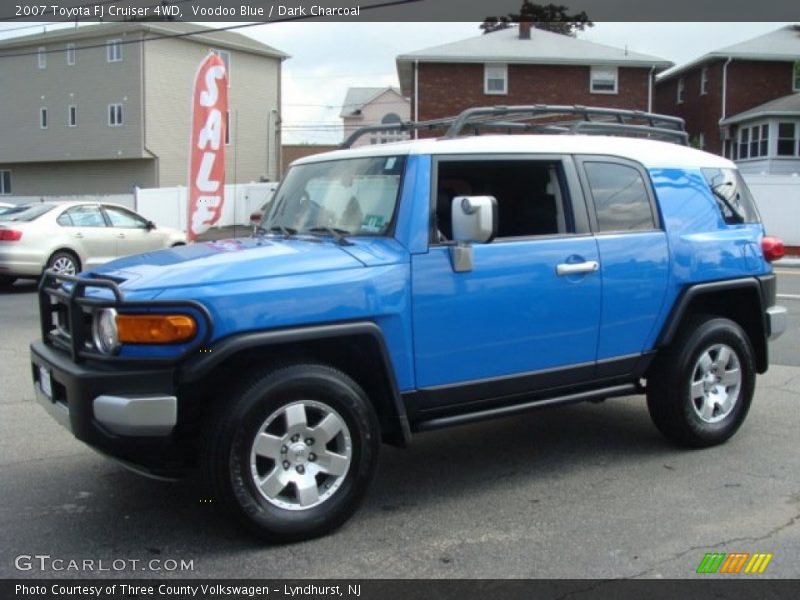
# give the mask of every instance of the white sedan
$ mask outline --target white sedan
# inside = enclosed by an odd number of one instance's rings
[[[184,232],[164,227],[157,227],[150,221],[123,206],[85,202],[52,203],[44,202],[16,206],[0,213],[0,286],[9,286],[18,278],[38,278],[45,269],[52,269],[60,273],[71,275],[97,266],[118,257],[186,244]]]

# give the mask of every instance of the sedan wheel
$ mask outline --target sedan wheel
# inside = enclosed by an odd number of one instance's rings
[[[47,268],[54,271],[59,274],[68,275],[76,275],[79,271],[78,261],[72,254],[65,252],[57,252],[52,256],[48,262]]]

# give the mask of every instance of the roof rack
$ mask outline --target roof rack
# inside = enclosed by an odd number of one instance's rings
[[[611,135],[618,134],[658,139],[688,145],[688,135],[685,130],[685,122],[682,118],[636,110],[562,105],[531,105],[527,106],[507,106],[477,107],[464,110],[458,116],[427,121],[386,124],[362,127],[351,134],[342,144],[341,148],[350,148],[354,142],[364,135],[374,132],[420,131],[446,129],[442,139],[454,139],[470,129],[475,136],[485,129],[557,134],[596,134]]]

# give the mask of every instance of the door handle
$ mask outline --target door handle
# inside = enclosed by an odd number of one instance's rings
[[[121,239],[125,239],[125,237],[126,237],[124,233],[119,233],[117,236],[117,238]]]
[[[599,270],[599,261],[586,261],[586,262],[570,264],[564,263],[557,265],[556,269],[557,275],[561,276],[595,272]]]
[[[84,235],[82,233],[78,232],[73,234],[73,237],[80,239],[83,239],[84,237]]]

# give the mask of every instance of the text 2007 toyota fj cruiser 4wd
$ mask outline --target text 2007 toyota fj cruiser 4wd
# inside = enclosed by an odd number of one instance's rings
[[[298,540],[328,532],[351,516],[374,474],[380,442],[405,446],[414,433],[560,404],[645,393],[654,424],[670,440],[693,447],[721,444],[740,428],[753,398],[756,374],[768,368],[768,340],[785,329],[786,310],[774,305],[776,285],[770,262],[782,254],[781,241],[766,237],[747,187],[731,161],[678,144],[640,137],[686,139],[680,119],[620,110],[533,106],[472,109],[449,121],[398,125],[398,129],[449,127],[444,137],[338,151],[298,160],[288,172],[259,231],[250,239],[202,243],[121,259],[74,278],[47,271],[40,286],[42,338],[31,346],[35,391],[40,402],[81,441],[139,470],[164,475],[198,465],[220,505],[269,540]],[[459,135],[464,128],[532,132],[536,135]]]

